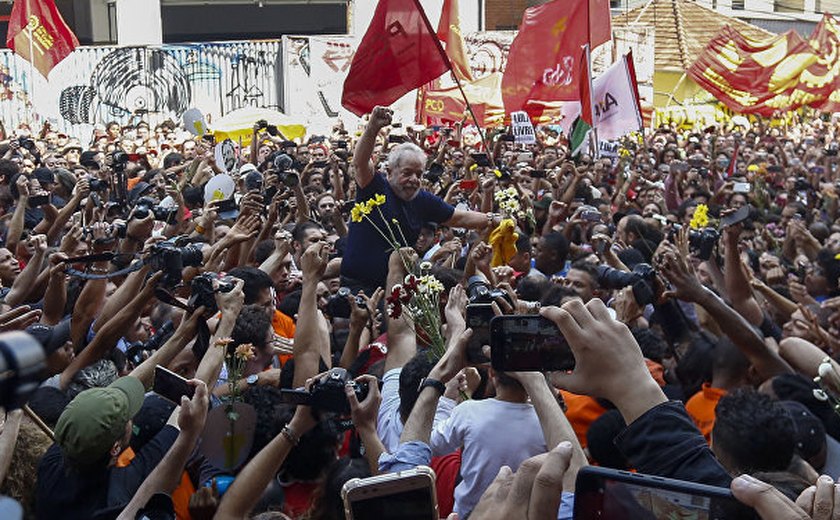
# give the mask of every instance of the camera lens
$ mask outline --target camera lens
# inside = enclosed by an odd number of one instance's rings
[[[0,404],[7,410],[18,408],[25,404],[31,394],[40,386],[40,375],[45,366],[45,353],[40,343],[27,333],[14,331],[0,334]]]
[[[183,266],[188,267],[196,267],[202,265],[203,261],[203,254],[199,245],[191,244],[180,249]]]

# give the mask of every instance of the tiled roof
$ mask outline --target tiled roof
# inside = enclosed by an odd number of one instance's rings
[[[613,30],[625,27],[634,23],[655,27],[655,66],[657,70],[686,70],[713,37],[717,35],[721,28],[728,24],[748,38],[762,40],[775,35],[770,32],[741,20],[724,15],[688,0],[652,0],[637,8],[612,18]]]

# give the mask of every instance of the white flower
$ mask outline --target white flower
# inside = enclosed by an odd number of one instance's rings
[[[443,284],[432,275],[423,275],[419,280],[419,287],[421,292],[434,294],[442,292],[444,288]]]
[[[833,373],[833,368],[831,363],[824,362],[820,364],[818,368],[818,372],[820,377],[827,377]]]
[[[427,271],[431,269],[432,268],[432,264],[428,261],[425,261],[421,263],[419,267],[421,271]]]

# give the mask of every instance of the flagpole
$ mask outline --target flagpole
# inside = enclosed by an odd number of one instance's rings
[[[32,124],[32,112],[34,109],[35,89],[34,76],[34,54],[33,33],[31,21],[27,23],[29,42],[29,67],[30,81],[29,104],[27,112],[27,118],[30,125]]]
[[[481,127],[469,101],[464,91],[460,80],[457,74],[453,70],[453,66],[438,37],[437,32],[433,29],[424,9],[418,0],[414,0],[415,5],[419,11],[430,34],[434,36],[433,39],[440,53],[446,62],[454,78],[459,91],[466,104],[468,111],[476,126],[489,160],[492,167],[496,167],[490,149],[486,140],[485,134]]]

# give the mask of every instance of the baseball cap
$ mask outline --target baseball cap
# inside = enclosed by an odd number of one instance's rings
[[[35,338],[43,347],[47,357],[63,346],[66,342],[70,340],[70,320],[67,319],[54,326],[39,324],[34,324],[26,328],[26,332]]]
[[[52,170],[52,171],[56,178],[58,183],[60,183],[66,190],[71,191],[74,189],[76,183],[76,179],[74,175],[68,170],[63,168],[56,168]]]
[[[36,178],[42,186],[42,188],[44,184],[52,184],[56,182],[55,177],[52,171],[48,168],[43,167],[39,167],[32,172],[32,176]]]
[[[126,425],[137,413],[143,404],[145,388],[138,378],[126,376],[118,379],[106,387],[88,389],[78,394],[70,403],[59,418],[55,431],[55,439],[68,459],[79,462],[94,462],[105,458],[114,443],[125,436]]]

